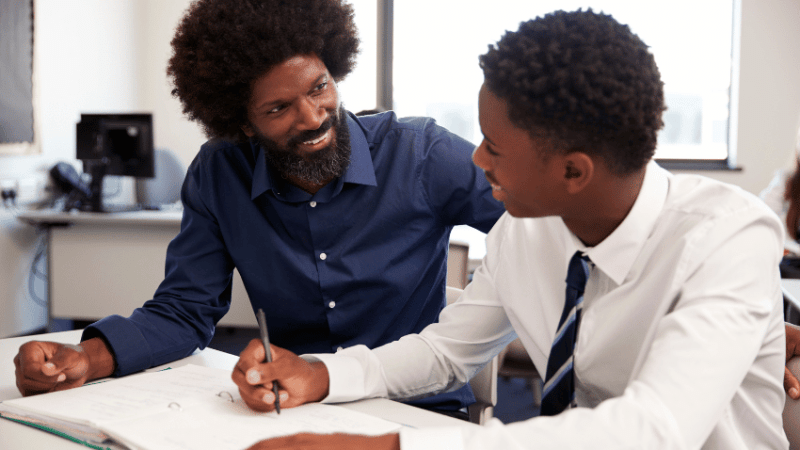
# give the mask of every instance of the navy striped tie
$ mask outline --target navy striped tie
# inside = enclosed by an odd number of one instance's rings
[[[588,258],[577,251],[570,260],[567,277],[566,299],[556,335],[553,343],[548,361],[545,382],[543,389],[541,409],[541,415],[546,416],[557,415],[571,405],[574,399],[574,385],[573,354],[581,313],[584,289],[589,275]]]

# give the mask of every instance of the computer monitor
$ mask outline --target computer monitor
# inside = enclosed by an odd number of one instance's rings
[[[110,209],[103,206],[102,189],[103,177],[107,175],[126,176],[141,178],[154,178],[154,157],[152,123],[152,114],[81,114],[81,121],[77,124],[76,137],[76,157],[84,163],[84,171],[91,175],[91,197],[81,205],[81,209],[96,212],[106,212]]]

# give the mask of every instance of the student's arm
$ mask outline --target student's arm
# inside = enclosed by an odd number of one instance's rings
[[[786,340],[786,360],[787,362],[794,357],[800,355],[800,327],[787,323],[785,324]],[[784,389],[791,398],[796,400],[800,398],[800,382],[791,372],[788,368],[784,368]]]
[[[101,338],[94,338],[83,342],[79,345],[68,345],[52,342],[32,341],[22,345],[14,359],[17,386],[23,396],[68,389],[81,386],[88,381],[109,376],[113,373],[115,364],[113,356]]]
[[[273,362],[268,364],[260,363],[265,358],[261,341],[253,340],[241,354],[231,379],[239,386],[241,396],[253,410],[273,411],[272,379],[277,379],[281,387],[281,407],[292,407],[309,402],[335,403],[374,397],[388,397],[398,399],[423,397],[430,394],[455,389],[467,381],[488,361],[516,337],[502,307],[474,292],[472,299],[467,295],[443,311],[439,323],[429,326],[419,335],[410,335],[372,351],[364,346],[350,347],[334,354],[307,355],[301,358],[286,350],[271,345]],[[395,434],[373,437],[342,435],[322,435],[306,434],[260,442],[250,449],[297,448],[399,449],[401,435]],[[414,442],[443,443],[439,448],[460,449],[461,433],[458,427],[438,430],[432,442],[427,434],[401,438],[409,447],[414,448]],[[478,291],[474,282],[468,290]]]
[[[320,401],[328,395],[328,373],[324,365],[320,362],[309,363],[287,350],[271,345],[273,362],[269,364],[263,363],[265,355],[263,346],[260,340],[254,338],[240,355],[240,359],[233,371],[232,378],[238,386],[242,398],[249,407],[257,411],[272,411],[274,407],[274,397],[271,380],[279,377],[281,385],[281,408],[295,407],[305,403]],[[321,435],[305,433],[261,441],[247,450],[305,449],[336,450],[400,450],[399,435],[395,433],[381,436],[364,436],[341,434],[329,434]]]
[[[247,450],[279,450],[284,449],[325,450],[400,450],[400,439],[398,433],[379,436],[364,436],[340,434],[322,435],[305,433],[262,441],[252,446]]]
[[[237,384],[242,398],[251,409],[258,411],[273,411],[275,398],[272,389],[272,380],[280,380],[280,407],[289,408],[312,402],[318,402],[328,396],[329,376],[325,365],[320,362],[309,362],[282,348],[271,345],[272,363],[265,363],[265,354],[262,341],[254,338],[242,352],[232,374],[232,380]]]

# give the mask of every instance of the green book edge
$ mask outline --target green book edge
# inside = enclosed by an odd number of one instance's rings
[[[8,417],[2,416],[4,418],[11,421],[36,428],[45,431],[74,442],[96,450],[114,450],[113,448],[109,447],[95,445],[85,441],[79,439],[55,429],[45,426],[21,420]]]

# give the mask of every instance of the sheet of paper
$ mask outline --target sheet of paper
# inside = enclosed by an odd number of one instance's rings
[[[367,435],[378,435],[399,431],[400,425],[358,412],[335,406],[320,404],[308,404],[296,408],[282,409],[280,416],[276,413],[260,413],[250,410],[238,396],[234,403],[222,399],[196,405],[189,409],[164,411],[156,415],[139,418],[110,425],[116,438],[134,448],[168,450],[232,450],[245,449],[257,442],[265,439],[304,432],[321,434],[344,433]]]
[[[214,396],[223,391],[238,390],[230,378],[230,372],[226,370],[189,365],[176,369],[171,369],[159,372],[134,375],[98,384],[87,385],[80,388],[11,400],[3,402],[30,411],[46,414],[51,417],[88,423],[98,426],[104,423],[154,413],[174,403],[187,405],[195,399],[203,399]]]
[[[263,439],[305,432],[326,434],[338,432],[367,435],[377,435],[397,431],[400,425],[362,413],[331,405],[313,404],[282,410],[282,414],[251,411],[239,396],[238,389],[231,379],[229,371],[192,365],[187,365],[180,368],[128,377],[108,382],[55,393],[12,400],[6,403],[33,411],[44,412],[52,417],[81,420],[95,425],[131,448],[167,450],[176,449],[203,450],[244,449]]]

